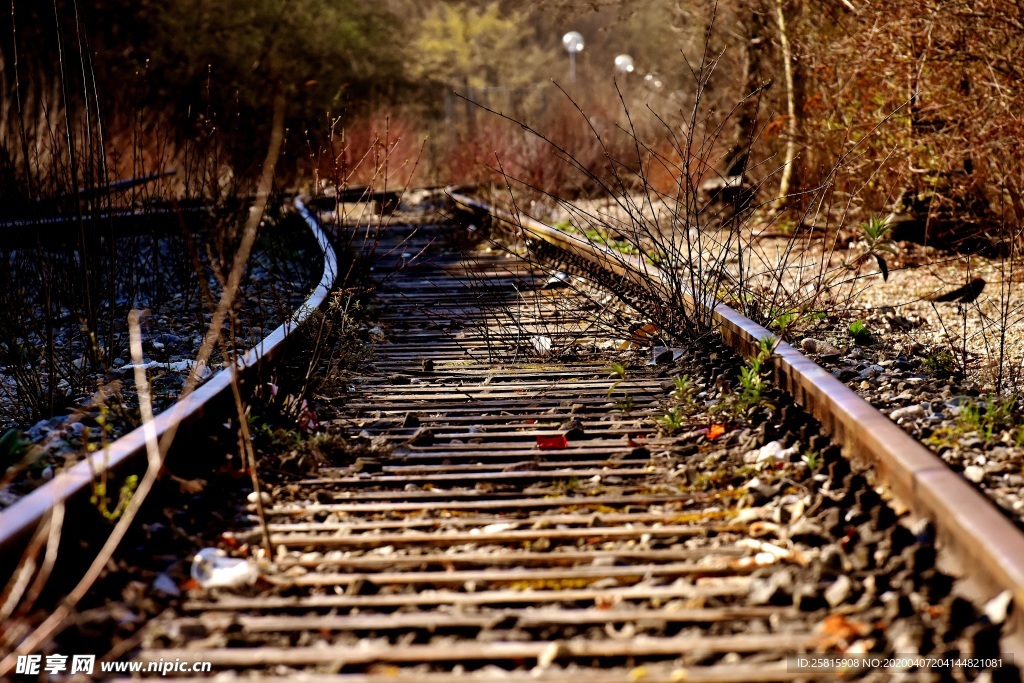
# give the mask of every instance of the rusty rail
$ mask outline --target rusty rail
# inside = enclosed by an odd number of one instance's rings
[[[789,344],[782,341],[773,357],[775,382],[822,424],[850,460],[868,466],[877,474],[877,483],[890,490],[914,515],[931,520],[959,570],[988,597],[1009,590],[1018,609],[1011,614],[1009,631],[1020,637],[1024,620],[1018,607],[1024,603],[1024,535],[993,503],[935,455],[847,386]],[[623,277],[665,277],[657,267],[573,236],[528,217],[515,215],[460,193],[449,194],[455,202],[576,255],[598,263]],[[768,330],[723,303],[715,304],[713,316],[726,343],[746,358],[755,351],[759,340],[771,334]]]
[[[326,302],[338,270],[337,257],[325,233],[300,199],[295,199],[295,207],[306,222],[323,253],[323,275],[312,293],[291,317],[238,359],[236,367],[222,370],[196,390],[156,417],[154,423],[158,439],[170,430],[197,424],[212,402],[227,394],[236,375],[242,382],[254,376],[262,366],[279,358],[292,333]],[[146,440],[143,426],[139,426],[104,449],[96,452],[0,512],[0,556],[12,560],[19,557],[31,532],[45,521],[54,507],[88,491],[98,472],[120,470],[130,463],[145,462]]]

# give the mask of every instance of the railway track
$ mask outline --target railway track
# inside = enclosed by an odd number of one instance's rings
[[[335,425],[359,451],[302,478],[280,481],[270,493],[266,515],[274,557],[259,557],[264,534],[244,509],[224,539],[258,576],[253,585],[192,591],[142,630],[131,657],[170,672],[162,680],[209,680],[207,671],[190,676],[168,663],[209,663],[213,670],[254,680],[443,681],[512,680],[748,681],[837,680],[835,669],[815,669],[798,658],[824,654],[921,656],[917,666],[867,667],[845,673],[843,680],[1016,680],[994,594],[1016,596],[1014,549],[1023,542],[982,512],[965,512],[934,496],[935,487],[962,498],[965,493],[923,466],[916,451],[889,453],[856,427],[863,414],[846,402],[844,414],[800,382],[809,362],[779,348],[777,378],[816,415],[808,414],[779,389],[768,389],[752,420],[728,419],[703,407],[729,391],[743,360],[725,343],[659,352],[660,362],[648,363],[653,332],[639,320],[631,337],[599,321],[628,314],[607,291],[574,277],[571,265],[585,250],[552,233],[557,263],[537,264],[482,239],[468,249],[457,225],[385,227],[378,245],[382,342],[371,367],[355,377]],[[955,581],[956,552],[966,547],[983,566],[967,573],[973,584]],[[726,337],[750,353],[749,325],[726,318]],[[1004,544],[993,550],[976,525],[990,522]],[[935,524],[903,514],[907,507]],[[908,458],[919,470],[899,469]]]

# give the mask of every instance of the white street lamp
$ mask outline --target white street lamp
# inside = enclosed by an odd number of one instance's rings
[[[570,82],[574,84],[576,80],[576,55],[584,49],[584,40],[582,35],[578,32],[574,31],[569,31],[562,38],[562,43],[565,50],[569,53],[570,61]]]
[[[616,71],[622,74],[629,74],[634,72],[635,67],[633,58],[627,54],[620,54],[614,58],[614,64]]]
[[[654,90],[659,91],[663,88],[663,83],[659,76],[655,74],[649,73],[644,76],[644,83],[649,87]]]

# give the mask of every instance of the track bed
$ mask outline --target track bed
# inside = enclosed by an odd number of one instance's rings
[[[623,315],[608,294],[482,241],[468,247],[456,226],[391,226],[383,234],[376,267],[385,341],[377,345],[374,360],[354,379],[334,425],[362,449],[360,457],[327,464],[308,476],[276,485],[267,511],[274,556],[259,561],[262,576],[253,588],[192,590],[178,605],[147,626],[135,657],[143,661],[210,662],[213,669],[250,680],[311,681],[743,681],[836,680],[838,674],[798,666],[797,655],[853,653],[1000,658],[1000,627],[981,615],[981,606],[955,596],[955,580],[941,570],[931,527],[901,518],[822,435],[818,424],[776,391],[745,420],[706,410],[732,389],[740,360],[720,345],[679,349],[655,363],[644,338],[631,350],[619,350],[631,327],[598,323]],[[974,680],[978,671],[957,667],[848,671],[842,680]],[[228,531],[233,545],[255,550],[265,541],[251,514]],[[689,376],[686,392],[673,378]]]

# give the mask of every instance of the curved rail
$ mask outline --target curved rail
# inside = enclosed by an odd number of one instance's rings
[[[1024,622],[1020,608],[1024,603],[1024,536],[994,504],[936,456],[887,417],[828,372],[787,343],[780,342],[773,357],[774,380],[823,425],[848,459],[870,466],[878,477],[877,483],[889,489],[896,498],[918,516],[932,521],[951,558],[987,597],[1009,590],[1018,609],[1011,615],[1011,629],[1019,635]],[[575,237],[528,217],[516,216],[465,195],[450,193],[452,200],[477,212],[482,212],[568,252],[598,263],[623,277],[665,277],[656,266]],[[725,304],[716,304],[712,314],[726,342],[745,358],[755,352],[759,340],[771,334],[768,330]]]
[[[323,254],[323,275],[312,293],[291,317],[238,359],[235,367],[222,370],[196,390],[153,419],[158,439],[170,430],[193,424],[201,418],[212,401],[227,394],[236,375],[243,381],[255,375],[259,367],[278,358],[293,332],[325,303],[338,273],[337,256],[327,236],[301,200],[297,198],[293,204],[307,224]],[[41,523],[55,506],[87,490],[95,480],[96,472],[117,470],[132,462],[146,462],[146,439],[143,426],[139,426],[104,449],[96,452],[0,512],[0,555],[12,561],[17,559],[29,534]]]

